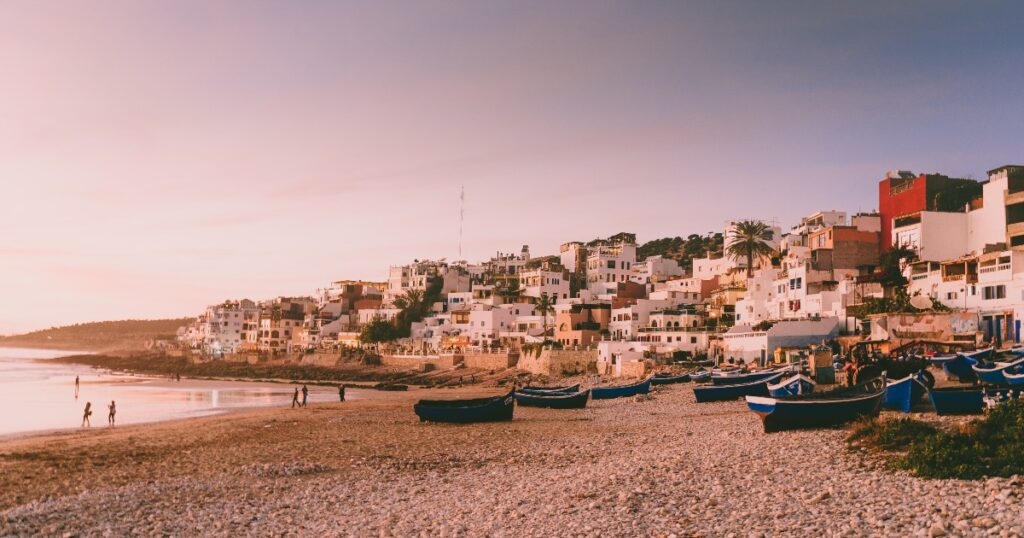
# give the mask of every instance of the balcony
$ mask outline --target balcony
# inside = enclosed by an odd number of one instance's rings
[[[1012,268],[1010,263],[1002,263],[996,265],[984,266],[979,269],[979,274],[997,273],[996,272],[1008,271]]]

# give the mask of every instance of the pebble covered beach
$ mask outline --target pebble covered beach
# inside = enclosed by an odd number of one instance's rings
[[[117,536],[130,534],[213,535],[461,536],[1024,536],[1024,481],[1017,477],[973,481],[920,479],[885,469],[879,456],[846,447],[844,428],[764,434],[758,418],[740,401],[696,404],[688,384],[658,388],[649,396],[590,402],[587,409],[563,411],[518,407],[512,422],[464,425],[420,423],[410,406],[419,397],[475,396],[502,391],[480,387],[387,394],[378,399],[314,405],[307,409],[274,408],[158,424],[46,434],[0,441],[0,535]]]

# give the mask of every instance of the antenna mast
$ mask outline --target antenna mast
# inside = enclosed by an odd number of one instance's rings
[[[460,193],[460,214],[459,237],[459,260],[463,259],[462,251],[463,235],[464,213],[464,202],[465,198],[464,185],[462,185]]]

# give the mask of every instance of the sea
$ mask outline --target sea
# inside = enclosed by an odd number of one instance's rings
[[[87,402],[92,404],[91,427],[108,427],[108,406],[113,401],[116,407],[115,421],[117,425],[163,421],[223,413],[234,409],[290,405],[295,385],[277,383],[183,379],[179,381],[167,378],[116,373],[87,366],[56,363],[53,358],[77,354],[81,352],[0,347],[0,437],[26,433],[82,427],[83,412]],[[337,401],[337,388],[310,386],[309,402]],[[365,391],[347,389],[345,399],[360,399]],[[75,390],[75,377],[79,378],[79,390]]]

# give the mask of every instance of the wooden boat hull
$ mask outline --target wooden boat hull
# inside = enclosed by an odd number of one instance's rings
[[[864,417],[878,416],[885,393],[884,387],[871,393],[842,399],[792,399],[751,396],[745,397],[749,409],[759,415],[766,433],[795,429],[825,427],[838,425]]]
[[[773,377],[777,374],[786,373],[776,370],[743,374],[730,374],[712,375],[711,380],[714,385],[732,385],[749,383]]]
[[[747,383],[741,384],[696,386],[693,388],[695,399],[699,403],[734,400],[747,396],[769,396],[768,385],[779,380],[785,374],[780,372],[771,377],[762,379]]]
[[[574,409],[585,408],[590,395],[590,389],[573,393],[541,395],[534,394],[516,393],[515,397],[517,404],[521,406],[538,407],[557,409]]]
[[[684,375],[672,376],[655,376],[650,379],[652,385],[665,385],[690,382],[690,374],[682,374]]]
[[[704,371],[702,372],[696,372],[689,374],[690,380],[693,382],[701,382],[708,381],[712,375],[710,371]]]
[[[1011,386],[1024,386],[1024,373],[1018,374],[1004,373],[1004,378],[1006,379],[1006,383]]]
[[[905,413],[909,413],[913,404],[913,387],[917,382],[912,374],[901,379],[888,382],[886,387],[884,399],[883,400],[883,408],[901,411]]]
[[[982,414],[984,407],[984,392],[981,388],[971,387],[956,387],[952,388],[932,389],[927,392],[937,415]]]
[[[569,386],[557,387],[546,389],[531,387],[527,387],[519,390],[520,393],[541,395],[558,394],[567,394],[579,392],[580,384],[579,383]]]
[[[452,423],[469,423],[513,420],[515,402],[514,393],[510,392],[505,395],[496,397],[467,400],[420,400],[414,407],[414,411],[421,421],[426,421]]]
[[[649,393],[651,382],[649,378],[641,382],[631,385],[611,387],[591,388],[591,399],[610,399],[633,396],[639,394],[645,394]]]
[[[578,392],[581,384],[577,383],[573,385],[563,386],[552,386],[548,387],[540,386],[527,386],[519,391],[528,391],[544,393],[559,392]]]
[[[1008,371],[1012,374],[1024,364],[1024,358],[1020,358],[1010,363],[1000,363],[994,368],[979,368],[976,364],[971,366],[972,370],[982,382],[994,385],[1008,384],[1008,381],[1005,375]]]
[[[966,355],[962,354],[958,354],[956,358],[946,362],[942,366],[943,370],[949,379],[955,379],[963,382],[967,382],[977,378],[972,368],[977,362],[977,360]]]
[[[775,384],[769,384],[768,387],[769,396],[774,397],[779,397],[790,396],[813,393],[816,383],[808,377],[800,374],[796,374]]]

